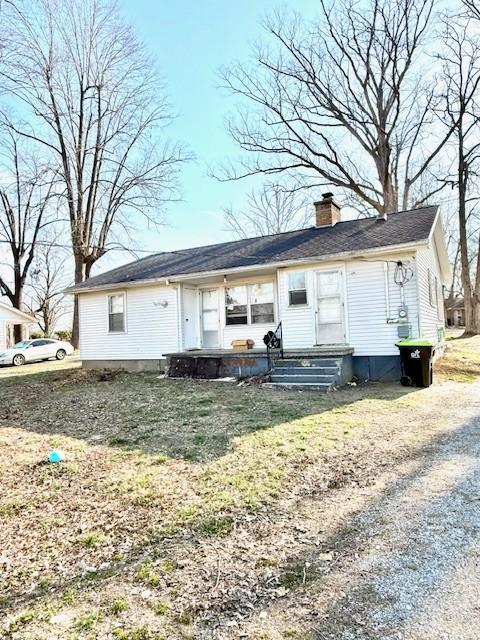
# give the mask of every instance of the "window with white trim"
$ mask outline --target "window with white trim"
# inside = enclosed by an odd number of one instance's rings
[[[121,333],[125,332],[125,295],[123,294],[114,294],[108,296],[108,325],[110,333]]]
[[[289,303],[289,306],[298,306],[307,304],[306,277],[305,272],[294,272],[288,274]]]
[[[269,324],[274,323],[274,291],[272,282],[260,283],[230,287],[225,289],[226,325]]]
[[[274,300],[273,283],[267,282],[268,283],[255,284],[249,286],[250,316],[252,324],[266,324],[274,322]]]
[[[248,324],[248,309],[247,286],[237,286],[225,289],[226,321],[226,325],[244,325]]]

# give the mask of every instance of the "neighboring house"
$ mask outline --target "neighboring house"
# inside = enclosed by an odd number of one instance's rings
[[[283,348],[290,357],[351,356],[348,369],[360,377],[374,379],[396,377],[399,371],[399,354],[396,343],[401,335],[424,336],[438,346],[444,341],[444,313],[442,288],[451,276],[439,207],[433,206],[391,214],[387,217],[340,221],[340,211],[331,194],[325,194],[323,200],[315,204],[317,224],[310,228],[273,235],[153,255],[89,279],[84,283],[67,291],[79,293],[80,341],[81,356],[85,366],[119,366],[131,369],[160,369],[168,353],[183,352],[185,356],[202,353],[223,358],[221,372],[232,371],[240,375],[267,369],[266,359],[257,349],[265,350],[263,337],[282,323]],[[254,352],[232,353],[232,340],[254,340]]]
[[[13,346],[14,342],[14,325],[20,325],[27,326],[36,322],[35,318],[15,308],[4,302],[0,301],[0,350]]]
[[[464,301],[463,297],[458,297],[453,300],[447,300],[445,304],[446,308],[446,317],[448,326],[465,326],[465,310]]]

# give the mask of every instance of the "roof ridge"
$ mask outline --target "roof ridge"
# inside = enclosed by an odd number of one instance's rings
[[[379,225],[375,216],[341,221],[331,227],[310,227],[274,234],[217,243],[184,249],[153,253],[92,277],[84,283],[71,287],[66,291],[86,290],[90,287],[133,282],[143,280],[169,279],[183,274],[236,269],[268,264],[276,261],[289,262],[296,260],[351,252],[418,242],[428,237],[438,213],[439,206],[435,205],[395,212]]]
[[[150,255],[164,255],[170,253],[176,254],[179,253],[187,253],[193,251],[219,246],[269,238],[274,238],[285,235],[297,233],[313,229],[327,229],[342,224],[363,222],[377,219],[376,214],[371,216],[359,217],[346,220],[341,220],[331,227],[327,226],[323,227],[317,227],[314,225],[297,229],[293,229],[272,234],[267,234],[232,240],[227,240],[223,242],[209,244],[192,247],[188,247],[171,251],[160,252]],[[394,215],[436,208],[438,209],[440,205],[428,205],[424,206],[392,212],[387,215]]]

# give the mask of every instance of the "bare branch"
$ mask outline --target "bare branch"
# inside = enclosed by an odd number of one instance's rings
[[[437,192],[437,183],[432,192],[424,191],[425,177],[431,170],[452,133],[453,127],[439,131],[436,140],[431,140],[435,100],[431,90],[425,90],[424,81],[419,78],[419,61],[430,30],[434,0],[370,0],[366,5],[347,0],[328,5],[322,0],[320,16],[313,24],[306,24],[296,15],[276,14],[264,22],[269,44],[256,48],[254,67],[238,64],[222,71],[223,85],[240,99],[237,116],[229,121],[229,132],[241,149],[249,152],[252,158],[234,167],[228,167],[219,178],[236,179],[257,173],[268,175],[294,171],[302,176],[307,186],[321,180],[346,192],[372,210],[383,212],[411,206],[417,201],[426,201]]]
[[[75,283],[88,277],[95,262],[106,253],[109,235],[115,227],[122,228],[125,219],[131,223],[140,217],[161,222],[165,204],[175,198],[179,165],[188,158],[182,149],[165,141],[165,128],[173,118],[152,61],[130,27],[122,18],[115,0],[29,0],[29,12],[8,11],[2,16],[5,32],[4,58],[0,67],[0,80],[30,118],[30,126],[16,126],[15,131],[51,152],[62,188],[58,190],[69,221],[71,241],[75,262]],[[77,314],[75,314],[73,342],[78,343]]]

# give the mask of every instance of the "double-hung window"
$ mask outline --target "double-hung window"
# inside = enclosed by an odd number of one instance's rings
[[[225,293],[226,325],[268,324],[274,322],[274,301],[273,282],[244,285],[226,288]]]
[[[304,272],[294,272],[288,274],[289,303],[289,306],[307,305],[306,277]]]
[[[237,286],[235,287],[230,287],[225,290],[226,318],[226,325],[248,324],[248,291],[247,286]]]
[[[274,322],[274,304],[273,283],[263,283],[249,286],[250,315],[252,324],[265,324]]]
[[[108,295],[108,325],[110,333],[121,333],[125,332],[125,294],[120,294]]]

